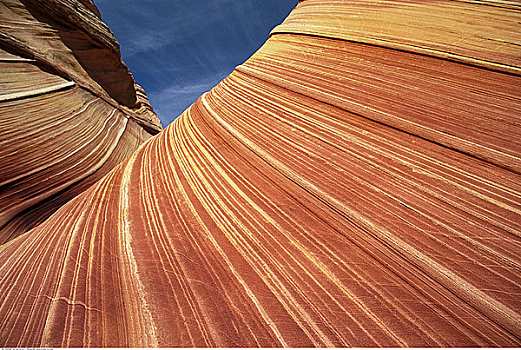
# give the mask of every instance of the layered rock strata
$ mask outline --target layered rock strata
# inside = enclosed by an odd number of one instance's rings
[[[3,0],[0,5],[0,245],[38,225],[65,203],[89,187],[135,151],[140,144],[161,130],[161,125],[141,88],[136,88],[132,76],[120,58],[119,47],[113,35],[100,19],[96,8],[91,1],[31,1]]]
[[[283,25],[275,29],[267,44],[215,88],[204,95],[160,135],[152,139],[110,173],[31,232],[0,247],[0,320],[0,342],[7,346],[233,346],[262,347],[345,346],[519,346],[521,342],[521,200],[520,149],[521,83],[518,60],[510,47],[521,44],[515,23],[521,20],[521,14],[514,2],[486,1],[436,1],[434,6],[416,1],[343,1],[310,0],[301,2]],[[389,46],[373,40],[385,33]],[[343,36],[347,29],[357,33],[356,37]],[[431,29],[440,17],[444,19],[436,30]],[[481,33],[492,40],[464,33]],[[416,28],[409,38],[405,27]],[[444,16],[452,10],[463,16]],[[386,19],[372,26],[374,17]]]

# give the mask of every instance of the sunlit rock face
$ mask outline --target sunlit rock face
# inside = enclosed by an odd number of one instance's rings
[[[521,203],[520,148],[521,83],[518,51],[512,49],[521,44],[518,26],[521,16],[515,4],[496,1],[416,1],[332,1],[310,0],[301,2],[285,22],[274,30],[266,45],[214,89],[204,95],[160,135],[148,141],[127,160],[32,231],[0,247],[0,343],[6,346],[277,346],[389,346],[519,346],[521,342]]]
[[[161,130],[160,123],[141,88],[136,88],[132,76],[120,58],[118,43],[111,32],[100,19],[96,8],[91,1],[32,1],[2,0],[0,7],[0,245],[38,225],[65,203],[89,187],[133,153],[140,144]]]

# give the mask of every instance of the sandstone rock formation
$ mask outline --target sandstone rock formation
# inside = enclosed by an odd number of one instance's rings
[[[521,124],[521,84],[518,48],[521,40],[517,25],[521,12],[515,2],[493,1],[347,1],[303,0],[260,50],[211,91],[205,94],[158,137],[153,138],[115,169],[36,228],[0,248],[0,344],[10,346],[354,346],[520,346],[521,342]]]
[[[118,42],[100,19],[96,8],[91,1],[58,0],[54,1],[2,0],[0,6],[0,163],[0,245],[38,225],[65,203],[89,187],[135,151],[140,144],[161,130],[161,125],[141,88],[135,88],[132,76],[120,58]]]

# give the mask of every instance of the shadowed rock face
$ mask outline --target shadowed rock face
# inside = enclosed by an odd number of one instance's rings
[[[120,58],[118,44],[110,31],[101,21],[96,7],[89,1],[28,1],[6,0],[0,2],[0,21],[2,28],[0,37],[0,245],[38,225],[65,203],[88,188],[134,152],[140,144],[161,130],[161,125],[141,88],[135,87],[132,76]]]
[[[519,346],[521,342],[521,205],[520,146],[521,84],[519,60],[510,48],[521,43],[516,24],[521,18],[517,5],[503,2],[439,1],[434,5],[419,1],[365,2],[309,0],[302,2],[256,54],[197,102],[167,128],[103,178],[32,231],[0,247],[0,344],[7,346],[293,346]]]

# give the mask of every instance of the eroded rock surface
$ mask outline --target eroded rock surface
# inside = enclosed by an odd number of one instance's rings
[[[132,76],[120,58],[118,43],[110,31],[100,19],[98,11],[91,1],[48,1],[2,0],[0,6],[0,245],[38,225],[61,206],[89,187],[135,151],[140,144],[161,130],[161,126],[141,87],[138,94]]]
[[[204,95],[164,131],[94,185],[31,232],[0,248],[0,342],[8,346],[265,346],[371,346],[521,346],[521,146],[521,82],[518,57],[513,57],[510,44],[498,45],[463,35],[463,31],[497,36],[496,40],[521,44],[516,30],[521,15],[514,2],[486,1],[438,1],[428,6],[420,1],[365,2],[310,0],[301,2],[282,26],[276,29],[265,45],[212,91]],[[370,26],[371,20],[392,9],[394,19]],[[398,47],[373,41],[379,32]],[[414,38],[404,38],[402,27],[414,26]],[[434,32],[431,27],[441,15],[445,22]],[[455,8],[463,16],[444,16]],[[425,42],[428,49],[418,52],[418,42]],[[354,37],[343,36],[348,29],[358,34]],[[473,17],[489,13],[484,21]]]

